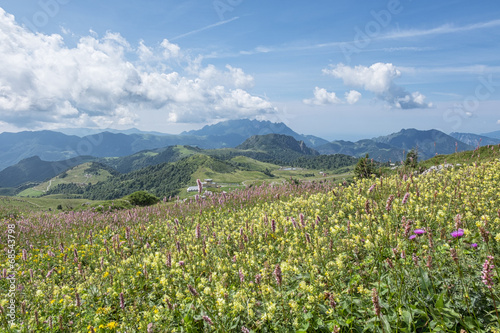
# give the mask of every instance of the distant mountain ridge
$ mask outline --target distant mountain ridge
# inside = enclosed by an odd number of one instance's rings
[[[401,131],[384,136],[377,137],[372,139],[366,139],[355,142],[345,141],[340,140],[316,147],[321,154],[329,154],[336,153],[345,154],[357,157],[362,157],[368,154],[372,158],[381,162],[390,161],[395,162],[404,160],[406,153],[413,149],[418,149],[419,159],[423,160],[431,158],[437,154],[448,154],[469,150],[474,150],[474,146],[464,143],[438,130],[430,130],[402,129]]]
[[[417,147],[420,159],[427,159],[431,158],[437,154],[451,154],[456,151],[458,152],[475,149],[475,147],[456,140],[456,139],[438,130],[419,130],[411,128],[412,129],[402,129],[401,131],[385,136],[381,136],[373,139],[373,141],[380,143],[384,143],[400,149],[404,149],[406,152]]]
[[[122,163],[118,168],[126,173],[151,164],[176,161],[173,151],[168,151],[168,146],[189,146],[204,149],[235,148],[252,136],[272,134],[288,135],[323,154],[345,154],[355,157],[361,157],[367,153],[377,161],[398,161],[404,158],[405,152],[418,147],[420,159],[428,159],[436,154],[445,154],[476,148],[477,135],[468,133],[455,133],[461,137],[453,137],[436,130],[423,131],[414,129],[406,129],[386,136],[354,142],[339,140],[330,142],[315,136],[298,134],[283,123],[242,119],[221,122],[214,125],[208,125],[199,130],[184,132],[179,135],[163,134],[157,135],[133,129],[127,130],[128,135],[114,129],[117,133],[105,132],[85,136],[69,135],[52,131],[23,132],[15,133],[0,133],[0,171],[27,158],[38,156],[44,161],[56,161],[65,160],[78,156],[89,155],[100,158],[126,158],[105,164]],[[264,160],[266,156],[272,159],[268,154],[254,149],[247,152],[248,157]],[[496,142],[495,133],[500,137],[500,132],[491,132],[488,141],[483,134],[481,144],[490,144]],[[242,153],[228,150],[224,152],[213,152],[214,156],[228,155],[237,156]],[[282,154],[283,162],[291,161]],[[141,156],[131,156],[140,152]],[[155,155],[161,153],[160,157]],[[149,153],[144,151],[154,151]]]
[[[404,159],[404,150],[384,143],[375,142],[374,140],[366,139],[355,142],[345,141],[341,140],[328,143],[316,148],[322,154],[343,154],[356,157],[363,157],[367,154],[376,161],[389,161],[396,162]]]
[[[500,139],[497,139],[493,138],[483,135],[479,135],[468,133],[462,133],[452,132],[454,133],[450,133],[450,136],[462,142],[474,147],[480,146],[493,145],[500,144]]]
[[[23,160],[13,166],[8,167],[0,172],[0,187],[16,187],[27,182],[40,182],[56,176],[57,175],[73,167],[83,163],[96,160],[96,158],[89,156],[81,156],[61,161],[51,162],[42,160],[37,155]]]
[[[81,155],[91,155],[97,157],[118,157],[127,156],[145,150],[163,148],[176,145],[188,145],[205,149],[232,148],[242,143],[252,135],[275,133],[288,135],[305,142],[309,147],[329,142],[316,136],[306,136],[298,134],[282,123],[273,123],[268,121],[244,120],[227,121],[212,125],[206,126],[200,130],[185,132],[179,135],[165,134],[157,135],[144,132],[134,129],[128,130],[126,135],[122,131],[114,130],[95,133],[90,130],[92,134],[81,136],[86,130],[66,130],[67,133],[75,133],[79,135],[69,135],[54,131],[27,131],[16,133],[0,132],[0,170],[13,165],[26,158],[37,156],[46,161],[55,161],[67,159]]]
[[[485,133],[480,134],[483,136],[485,136],[490,138],[499,139],[500,139],[500,130],[498,131],[491,132]]]
[[[226,138],[229,147],[234,147],[242,143],[251,136],[257,135],[278,134],[287,135],[292,137],[299,141],[303,141],[310,147],[315,147],[328,142],[327,140],[311,135],[303,135],[297,133],[283,123],[275,123],[268,121],[261,121],[255,120],[241,119],[239,120],[231,120],[222,122],[212,125],[205,125],[202,129],[189,131],[181,133],[181,135],[205,136],[209,139],[220,138]]]
[[[91,128],[60,128],[62,129],[53,130],[67,135],[72,135],[80,137],[84,137],[86,136],[93,135],[101,133],[106,132],[117,134],[119,133],[128,135],[133,134],[148,135],[152,135],[161,136],[170,135],[170,134],[154,131],[143,131],[136,128],[132,128],[123,130],[120,130],[108,128],[103,129]]]

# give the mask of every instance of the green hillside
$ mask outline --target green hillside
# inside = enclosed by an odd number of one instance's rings
[[[292,179],[324,179],[327,175],[316,170],[301,168],[284,168],[278,165],[259,161],[243,156],[238,156],[228,160],[222,160],[216,157],[200,154],[196,154],[172,163],[163,163],[151,166],[125,174],[118,174],[96,182],[63,182],[58,179],[54,180],[48,191],[43,194],[48,195],[63,195],[94,200],[111,200],[124,197],[136,191],[144,190],[160,198],[174,196],[186,197],[192,195],[185,190],[190,186],[196,186],[196,179],[211,179],[218,184],[218,188],[210,188],[211,191],[231,190],[237,188],[243,188],[251,184],[259,184],[263,182],[281,183]],[[33,190],[23,195],[34,195]],[[337,177],[349,177],[348,173]],[[35,194],[40,195],[40,191]]]
[[[195,154],[199,154],[202,150],[195,147],[176,145],[178,146],[171,146],[164,148],[153,150],[142,151],[128,156],[123,157],[105,158],[101,160],[101,162],[112,167],[121,173],[126,173],[144,168],[153,165],[164,163],[175,162]]]
[[[26,189],[16,195],[20,197],[37,197],[49,193],[52,188],[62,184],[66,185],[71,184],[78,187],[84,187],[90,184],[95,184],[99,182],[107,180],[109,178],[119,174],[115,170],[105,165],[95,162],[90,162],[81,164],[61,173],[57,176],[34,187]]]
[[[487,162],[497,160],[500,158],[500,145],[489,145],[478,148],[479,149],[455,153],[447,155],[438,155],[430,159],[420,162],[419,166],[423,168],[428,168],[432,166],[446,163],[453,164],[470,164],[476,162]]]
[[[40,182],[51,178],[66,170],[75,166],[86,162],[95,160],[95,158],[90,156],[81,156],[65,160],[53,162],[41,160],[37,155],[23,160],[16,164],[0,171],[0,187],[17,187],[22,184],[29,182]]]

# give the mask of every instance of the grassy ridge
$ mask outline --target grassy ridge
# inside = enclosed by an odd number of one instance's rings
[[[76,184],[81,186],[85,186],[89,184],[95,184],[99,182],[104,181],[117,174],[115,171],[101,164],[94,162],[87,162],[74,167],[51,179],[36,186],[25,190],[16,195],[20,197],[29,197],[27,196],[36,197],[41,196],[47,192],[52,188],[60,184]]]

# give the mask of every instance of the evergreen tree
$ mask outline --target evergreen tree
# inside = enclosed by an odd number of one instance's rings
[[[405,167],[414,169],[417,167],[418,159],[418,151],[413,149],[409,151],[406,157],[406,159],[404,163]]]
[[[366,153],[365,157],[359,159],[358,162],[355,167],[354,172],[355,176],[359,178],[367,178],[371,177],[372,174],[377,174],[373,161],[369,159],[369,155],[367,154]]]

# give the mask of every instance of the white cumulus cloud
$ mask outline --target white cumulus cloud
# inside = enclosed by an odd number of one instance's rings
[[[350,104],[354,104],[357,102],[358,102],[362,95],[361,93],[355,90],[350,90],[350,91],[345,93],[345,98],[347,103]]]
[[[97,126],[132,125],[140,118],[142,112],[154,110],[163,115],[164,121],[191,122],[204,122],[220,119],[250,118],[275,113],[276,109],[270,102],[261,97],[251,95],[247,90],[253,87],[253,77],[242,70],[228,65],[221,69],[211,65],[202,65],[202,57],[191,58],[183,53],[180,47],[165,39],[156,47],[146,46],[142,40],[136,47],[132,45],[118,33],[107,32],[102,38],[93,32],[81,38],[74,47],[68,46],[61,35],[34,34],[18,24],[14,17],[0,8],[0,122],[20,127],[33,128],[62,124],[66,126]]]
[[[356,87],[375,93],[377,97],[387,102],[394,107],[403,109],[424,108],[432,107],[432,103],[425,103],[425,96],[418,92],[409,92],[404,88],[396,84],[394,81],[401,76],[401,71],[396,68],[392,63],[375,63],[369,67],[361,66],[350,67],[343,64],[339,64],[323,70],[324,73],[342,79],[345,85]]]
[[[345,102],[338,98],[335,92],[329,92],[323,88],[315,87],[314,92],[314,97],[310,99],[304,99],[302,103],[309,105],[314,105],[316,106],[332,104],[341,104],[346,102],[349,104],[353,104],[357,102],[361,98],[361,94],[357,91],[353,90],[345,93]]]
[[[315,87],[314,92],[314,98],[309,99],[305,99],[302,101],[306,104],[311,105],[320,105],[333,104],[337,104],[341,103],[341,100],[337,97],[335,92],[329,92],[325,89],[323,88]]]

